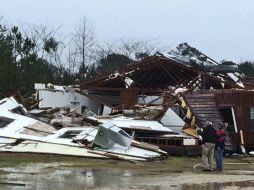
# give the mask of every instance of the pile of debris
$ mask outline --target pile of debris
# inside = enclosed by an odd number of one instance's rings
[[[0,100],[0,144],[1,142],[0,152],[23,153],[57,154],[62,155],[86,157],[99,158],[106,158],[122,160],[151,160],[164,158],[167,154],[166,152],[162,151],[157,147],[144,143],[140,143],[136,141],[129,135],[113,123],[107,122],[97,127],[85,126],[87,127],[69,127],[58,129],[50,125],[29,117],[27,110],[12,97]]]
[[[254,85],[251,79],[239,72],[237,65],[226,65],[220,64],[208,57],[201,61],[192,57],[185,57],[177,55],[157,54],[129,66],[120,72],[94,77],[93,79],[83,82],[78,86],[69,87],[39,84],[35,84],[36,94],[35,102],[38,102],[38,106],[40,110],[31,110],[30,114],[34,115],[44,113],[52,120],[46,121],[56,126],[75,126],[75,121],[78,121],[80,125],[88,125],[97,126],[109,122],[124,130],[134,139],[140,142],[150,143],[159,147],[170,154],[193,155],[201,153],[200,142],[201,138],[199,134],[203,127],[206,120],[210,120],[216,128],[217,123],[222,122],[226,123],[228,127],[228,133],[226,145],[228,151],[233,152],[240,152],[242,145],[249,151],[254,150],[254,141],[251,137],[254,133],[254,106],[249,106],[254,104]],[[67,107],[68,112],[64,114],[61,111],[63,107]],[[53,118],[51,114],[56,110],[58,110]]]
[[[188,117],[186,119],[186,113],[189,114],[189,110],[185,111],[180,104],[182,104],[178,97],[167,92],[165,92],[161,95],[146,96],[144,95],[139,97],[139,102],[132,107],[128,107],[128,105],[119,105],[111,107],[96,101],[88,94],[82,94],[80,90],[76,86],[74,91],[72,87],[58,86],[50,85],[40,84],[35,84],[36,94],[34,102],[38,102],[38,108],[28,111],[28,114],[35,119],[48,123],[58,129],[65,127],[97,126],[110,122],[127,132],[130,135],[137,141],[145,143],[154,144],[170,154],[185,155],[194,155],[202,153],[199,140],[199,136],[195,130],[189,128],[185,121]],[[123,110],[121,106],[126,106]]]
[[[243,144],[247,150],[254,150],[254,140],[250,137],[253,135],[254,121],[253,107],[248,105],[254,105],[254,85],[252,79],[241,73],[236,65],[220,64],[205,55],[202,55],[206,58],[201,61],[193,57],[186,57],[177,55],[161,54],[156,54],[130,66],[120,72],[99,76],[80,84],[80,92],[91,99],[90,100],[100,104],[100,115],[112,114],[119,113],[123,114],[128,110],[133,110],[139,118],[141,112],[148,110],[146,115],[142,115],[144,119],[159,121],[165,128],[165,125],[160,120],[170,107],[180,117],[185,124],[181,131],[186,134],[191,135],[192,138],[200,140],[198,133],[203,127],[206,120],[212,121],[215,127],[220,122],[225,122],[228,126],[227,150],[231,152],[240,152]],[[160,141],[156,134],[150,142],[164,148],[164,140]],[[135,138],[145,139],[146,135],[142,134],[138,134]],[[184,143],[176,142],[177,143],[182,147]],[[169,144],[174,142],[166,142],[166,145],[171,146]],[[159,114],[150,114],[155,111]],[[160,108],[158,111],[154,106]],[[171,119],[173,123],[177,120]],[[154,107],[149,109],[150,105]],[[169,137],[166,139],[175,139]],[[182,148],[177,147],[178,150]]]

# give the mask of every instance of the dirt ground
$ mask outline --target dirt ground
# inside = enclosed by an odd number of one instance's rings
[[[50,156],[35,155],[8,154],[0,156],[0,189],[14,190],[19,189],[61,189],[65,190],[70,189],[137,189],[160,190],[168,189],[171,190],[228,190],[241,189],[245,190],[254,189],[254,157],[241,157],[225,158],[225,168],[223,172],[202,172],[201,161],[201,157],[170,157],[164,160],[149,162],[127,162],[111,160],[89,159],[81,158],[61,157],[52,155]]]

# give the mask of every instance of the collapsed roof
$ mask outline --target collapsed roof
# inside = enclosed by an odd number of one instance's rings
[[[250,79],[239,72],[237,65],[227,65],[219,64],[214,61],[210,61],[203,62],[193,58],[178,56],[174,56],[166,54],[157,54],[147,58],[137,63],[131,64],[128,67],[121,71],[106,75],[101,75],[80,84],[81,89],[87,89],[90,91],[118,91],[121,89],[137,89],[143,92],[159,92],[166,89],[169,90],[180,88],[186,88],[190,90],[197,89],[229,89],[233,88],[242,89],[250,89],[254,88],[254,85]]]

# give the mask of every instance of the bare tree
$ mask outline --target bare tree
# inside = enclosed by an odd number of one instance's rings
[[[68,43],[67,45],[67,49],[66,58],[68,66],[67,68],[70,74],[75,74],[78,70],[80,65],[76,64],[77,62],[78,53],[75,48],[74,43],[72,38]]]
[[[65,43],[64,38],[61,39],[60,29],[61,27],[54,28],[46,25],[40,24],[39,25],[23,24],[22,27],[23,34],[30,37],[32,40],[36,45],[34,49],[34,53],[38,55],[39,58],[46,59],[50,64],[54,65],[59,68],[63,68],[67,65],[65,65],[64,56],[66,47]]]
[[[95,36],[93,23],[89,22],[87,18],[85,17],[83,17],[80,21],[73,38],[74,46],[74,54],[72,54],[76,56],[77,59],[75,60],[78,61],[80,65],[81,77],[84,78],[85,78],[86,67],[91,60],[93,52],[93,48],[95,45]]]
[[[132,59],[137,60],[142,57],[141,55],[145,56],[144,55],[148,56],[153,54],[157,52],[157,51],[161,51],[161,49],[159,46],[159,42],[156,40],[145,40],[127,39],[120,39],[118,43],[117,48],[118,52]]]
[[[56,36],[58,37],[60,36],[59,33],[60,27],[55,28],[47,26],[48,25],[38,24],[40,25],[28,24],[23,24],[22,27],[22,31],[26,36],[30,36],[31,39],[35,42],[36,42],[36,46],[35,50],[39,57],[44,58],[46,51],[44,47],[47,42],[52,38],[57,39]],[[60,41],[59,39],[58,41]]]
[[[95,60],[97,62],[102,59],[107,57],[108,55],[113,53],[117,53],[116,47],[116,43],[118,42],[110,42],[112,43],[107,42],[103,44],[98,44],[96,47],[96,51],[95,49],[93,60]]]

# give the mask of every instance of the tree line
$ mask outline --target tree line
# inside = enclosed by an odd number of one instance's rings
[[[18,91],[23,95],[30,95],[33,91],[34,83],[51,83],[61,85],[68,85],[77,83],[91,78],[95,75],[118,71],[132,63],[159,52],[169,50],[163,47],[155,40],[148,41],[132,39],[120,39],[112,43],[106,43],[102,44],[97,42],[93,25],[86,17],[81,19],[72,36],[68,38],[60,37],[58,29],[50,29],[49,27],[40,25],[31,25],[26,27],[8,26],[0,21],[0,92],[1,96],[7,96],[14,94]],[[254,62],[247,62],[239,63],[239,68],[247,75],[254,77]],[[189,49],[182,51],[183,55],[194,53],[198,54],[198,50],[190,46]],[[180,51],[184,44],[180,44],[175,51]]]
[[[148,56],[159,50],[156,42],[130,39],[120,39],[112,43],[99,44],[96,40],[93,24],[84,17],[80,21],[79,25],[75,29],[72,35],[66,39],[65,37],[61,37],[57,28],[52,29],[47,26],[39,25],[32,25],[23,27],[13,26],[9,27],[0,21],[0,92],[2,96],[7,96],[14,94],[18,91],[23,95],[29,95],[33,91],[34,83],[51,83],[61,85],[65,85],[74,84],[89,79],[98,74],[102,74],[118,70],[124,67],[134,61],[139,60],[146,56]]]

